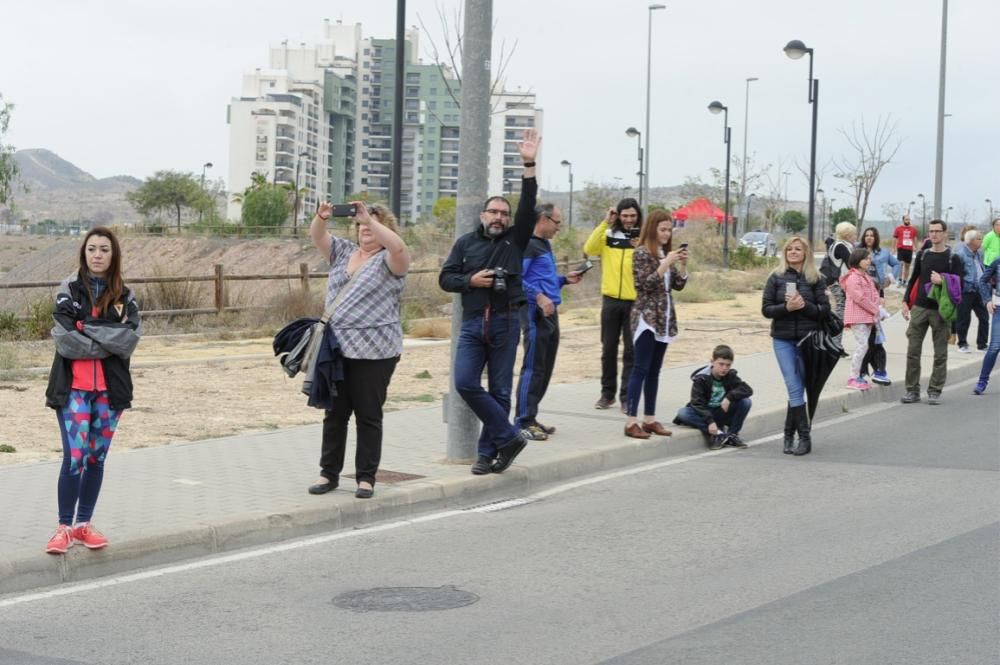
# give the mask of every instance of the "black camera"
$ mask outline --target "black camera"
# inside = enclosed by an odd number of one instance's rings
[[[510,273],[501,267],[492,268],[493,278],[492,288],[494,292],[501,293],[506,291],[507,287],[506,279]]]
[[[640,226],[634,226],[630,228],[623,229],[625,234],[627,238],[634,239],[639,237],[640,233]]]

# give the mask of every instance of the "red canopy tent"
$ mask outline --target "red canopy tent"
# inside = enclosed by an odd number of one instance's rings
[[[675,210],[672,215],[675,220],[683,221],[709,221],[713,219],[720,224],[724,218],[724,212],[705,198],[698,198]],[[732,215],[729,216],[730,222],[732,222]]]

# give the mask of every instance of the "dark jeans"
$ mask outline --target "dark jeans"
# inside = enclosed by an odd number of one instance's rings
[[[616,299],[608,296],[602,297],[601,323],[602,359],[601,390],[602,397],[613,400],[619,387],[617,381],[618,349],[619,339],[623,341],[624,348],[622,359],[622,378],[619,393],[620,402],[625,402],[628,384],[633,369],[634,355],[630,318],[633,301]]]
[[[626,407],[626,414],[633,417],[637,416],[640,395],[644,395],[644,415],[649,416],[655,415],[659,375],[668,344],[656,341],[652,331],[646,329],[635,342],[635,363],[629,380]]]
[[[322,476],[334,482],[338,481],[344,462],[349,420],[353,412],[355,417],[356,433],[356,450],[355,465],[357,482],[366,481],[374,485],[382,451],[382,437],[383,407],[387,394],[387,389],[399,358],[371,360],[344,358],[344,380],[335,382],[337,394],[333,399],[333,409],[325,411],[320,462]]]
[[[1000,307],[996,307],[992,319],[992,330],[989,344],[983,362],[979,379],[981,383],[988,383],[989,377],[996,363],[998,355],[1000,355]]]
[[[971,326],[972,316],[974,312],[978,320],[976,345],[979,350],[983,350],[987,347],[989,335],[990,317],[978,291],[967,291],[962,294],[962,299],[958,306],[958,316],[956,324],[956,330],[959,346],[966,346],[968,333]]]
[[[477,448],[478,455],[492,459],[496,457],[498,450],[519,436],[519,432],[509,421],[513,370],[520,331],[520,318],[517,310],[498,314],[494,312],[488,320],[482,316],[463,321],[454,360],[454,376],[455,388],[483,424]],[[480,379],[485,366],[488,377],[488,391],[483,389]]]
[[[724,411],[718,407],[712,409],[712,418],[721,431],[728,426],[728,433],[736,434],[740,432],[751,407],[752,403],[750,398],[744,398],[731,403],[728,411]],[[692,406],[685,406],[679,410],[675,419],[675,423],[694,427],[708,435],[708,423]]]
[[[540,402],[547,390],[554,368],[560,337],[558,311],[546,317],[539,308],[532,304],[521,309],[521,320],[524,352],[517,390],[517,426],[523,429],[536,421]]]

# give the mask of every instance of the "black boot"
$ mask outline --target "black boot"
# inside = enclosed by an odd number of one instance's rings
[[[793,455],[799,456],[811,453],[811,425],[806,404],[794,408],[794,412],[795,426],[798,432],[799,438],[799,445],[793,450]]]
[[[795,422],[793,408],[789,405],[786,412],[786,418],[784,428],[784,441],[783,454],[793,454],[795,442]]]

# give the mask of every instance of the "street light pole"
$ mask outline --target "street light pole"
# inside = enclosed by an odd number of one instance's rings
[[[746,78],[745,105],[744,128],[743,154],[741,176],[740,199],[740,204],[746,200],[746,176],[748,152],[747,144],[748,140],[748,121],[749,99],[749,88],[751,82],[759,80],[757,77]],[[749,217],[744,222],[744,231],[748,231]],[[749,211],[749,203],[747,207]]]
[[[924,194],[920,193],[916,196],[922,200],[922,237],[926,238],[927,230],[927,222],[926,199]]]
[[[724,201],[723,238],[723,263],[725,268],[729,268],[729,249],[728,245],[729,231],[729,197],[730,193],[731,131],[728,125],[728,107],[717,101],[713,101],[708,107],[709,111],[715,115],[722,111],[724,115],[724,141],[726,148],[725,189]]]
[[[751,204],[752,200],[756,197],[756,194],[752,193],[746,198],[746,213],[745,220],[744,231],[749,231],[750,229],[749,225],[750,217]]]
[[[574,192],[572,163],[567,160],[562,160],[561,165],[569,168],[569,201],[568,224],[568,228],[572,228],[573,214],[573,196]]]
[[[205,185],[206,169],[212,168],[213,164],[211,162],[207,162],[203,164],[201,175],[200,184],[201,191],[204,195],[205,192]],[[202,221],[202,211],[203,210],[199,209],[199,219],[198,217],[199,225]]]
[[[988,224],[992,224],[993,218],[994,220],[993,211],[992,201],[990,198],[986,198],[985,201],[989,207],[989,216],[988,221],[987,219]]]
[[[405,225],[404,219],[401,208],[402,184],[402,152],[404,128],[404,109],[405,55],[406,44],[405,37],[406,0],[397,0],[396,7],[396,45],[394,69],[395,79],[394,84],[392,148],[392,157],[390,187],[390,207],[401,225]]]
[[[639,178],[639,182],[638,203],[641,211],[643,201],[643,186],[642,186],[644,175],[644,153],[642,145],[642,137],[641,132],[634,127],[629,127],[626,131],[626,135],[637,139],[639,170],[638,174]]]
[[[809,102],[812,106],[812,121],[810,167],[809,202],[808,227],[808,239],[811,250],[814,243],[815,209],[816,149],[817,137],[819,82],[813,75],[813,58],[814,50],[805,46],[800,40],[792,40],[784,47],[784,51],[789,58],[796,60],[807,54],[809,55]]]
[[[651,51],[652,17],[653,11],[667,8],[662,4],[650,4],[648,8],[647,64],[646,106],[645,123],[645,151],[646,167],[640,169],[643,173],[640,179],[640,196],[639,200],[641,205],[643,191],[648,192],[649,188],[649,182],[648,177],[649,168],[648,161],[649,157],[650,137],[651,89]],[[570,212],[570,220],[572,220],[572,215]]]

